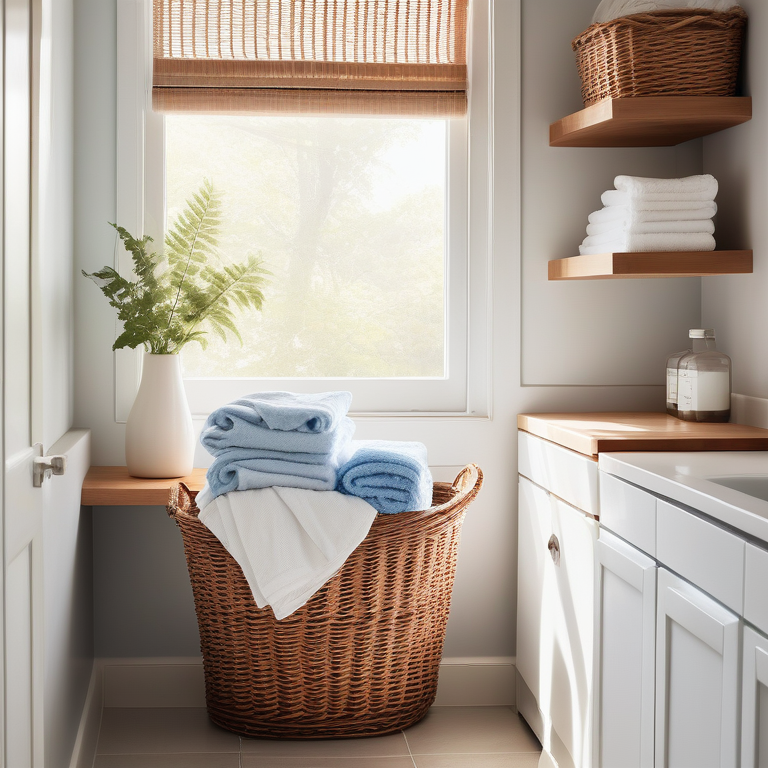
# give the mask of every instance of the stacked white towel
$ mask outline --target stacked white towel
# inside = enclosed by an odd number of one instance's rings
[[[605,207],[589,215],[587,236],[580,247],[580,254],[584,255],[615,252],[686,251],[710,251],[715,249],[713,217],[717,209],[714,199],[718,188],[717,180],[709,174],[678,179],[659,179],[625,176],[616,176],[615,189],[606,191],[601,198]]]

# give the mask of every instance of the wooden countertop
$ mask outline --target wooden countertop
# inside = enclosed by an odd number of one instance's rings
[[[88,506],[120,506],[157,505],[165,506],[168,502],[170,488],[180,482],[184,482],[192,491],[200,491],[205,483],[206,468],[196,468],[191,475],[185,477],[164,479],[155,479],[135,478],[130,476],[125,466],[94,466],[89,469],[82,486],[81,504]]]
[[[736,424],[711,424],[683,422],[665,413],[642,413],[618,412],[614,413],[556,413],[522,414],[518,415],[518,428],[587,456],[596,456],[602,452],[653,451],[735,451],[768,450],[768,430]]]

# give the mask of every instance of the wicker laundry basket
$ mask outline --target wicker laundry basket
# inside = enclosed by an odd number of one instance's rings
[[[208,713],[213,722],[240,735],[281,738],[337,738],[392,733],[422,719],[434,700],[455,571],[460,529],[467,508],[482,486],[482,472],[476,465],[467,465],[452,484],[434,483],[434,507],[425,511],[377,516],[366,538],[337,573],[302,608],[278,622],[270,608],[258,609],[242,571],[218,540],[199,520],[193,494],[182,483],[172,490],[167,512],[181,528],[201,638]]]
[[[747,16],[739,7],[725,12],[685,9],[636,14],[590,26],[572,42],[582,83],[582,97],[587,106],[609,97],[615,98],[649,96],[731,96],[735,93]]]

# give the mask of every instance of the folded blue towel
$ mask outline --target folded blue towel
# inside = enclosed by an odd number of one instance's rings
[[[379,441],[362,441],[351,444],[355,449],[350,459],[341,466],[336,490],[346,494],[357,496],[365,500],[381,513],[387,514],[426,509],[432,505],[432,479],[427,462],[427,449],[422,443],[414,442]]]
[[[354,431],[354,423],[346,416],[351,402],[351,393],[341,391],[307,395],[284,392],[262,392],[242,398],[219,408],[209,416],[201,433],[201,444],[214,456],[232,448],[242,448],[293,453],[326,455],[340,450],[350,439]]]
[[[340,457],[329,457],[325,464],[306,463],[276,459],[254,458],[252,451],[241,449],[233,449],[220,454],[209,468],[206,476],[211,498],[236,490],[250,490],[276,486],[298,488],[321,491],[329,491],[335,488]]]

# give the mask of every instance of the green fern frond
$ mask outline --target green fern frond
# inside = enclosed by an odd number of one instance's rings
[[[204,180],[202,187],[189,199],[165,238],[166,269],[159,269],[163,261],[162,257],[149,250],[152,237],[135,238],[123,228],[112,224],[127,251],[131,253],[136,281],[127,280],[111,267],[83,275],[93,280],[116,310],[124,329],[114,343],[113,349],[143,346],[154,354],[176,354],[189,342],[196,341],[205,349],[207,345],[206,332],[211,331],[226,341],[230,333],[242,343],[233,310],[261,310],[264,299],[262,289],[269,274],[260,257],[249,255],[243,264],[220,263],[217,249],[221,220],[221,199],[209,180]]]

